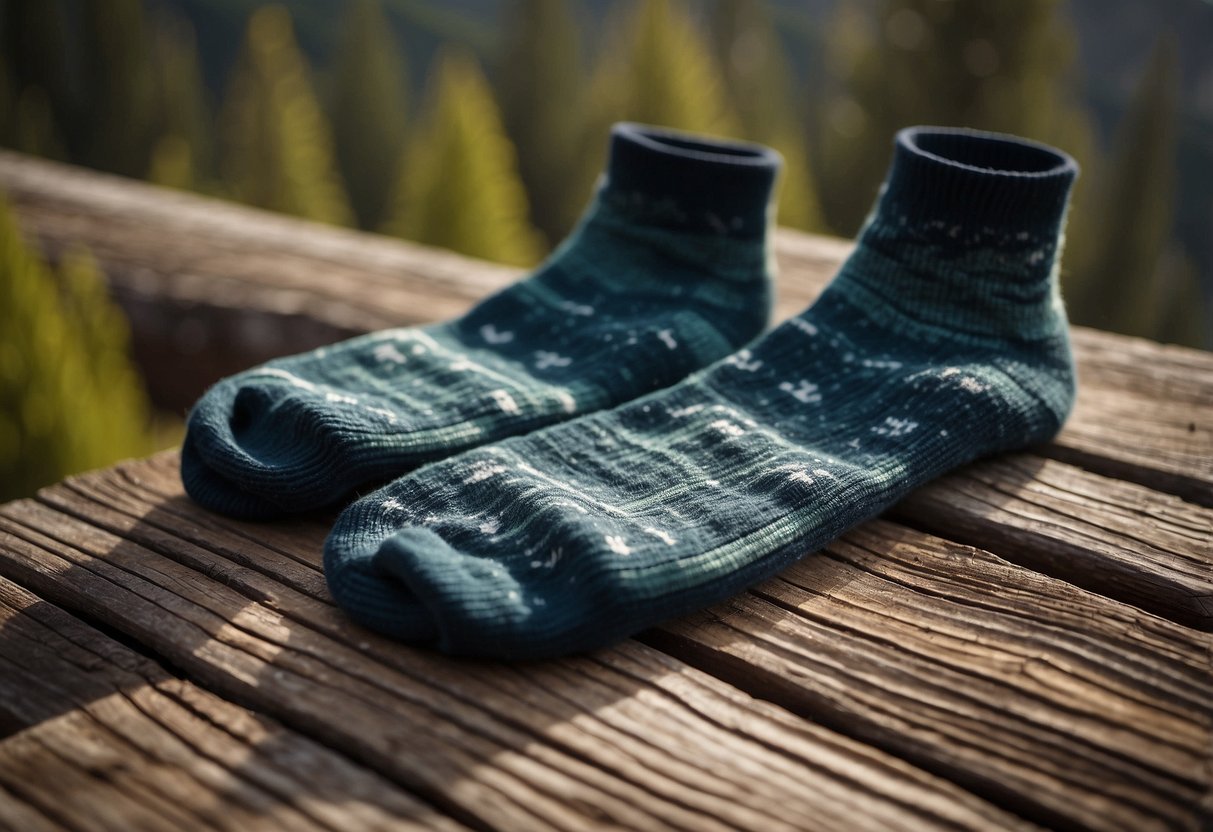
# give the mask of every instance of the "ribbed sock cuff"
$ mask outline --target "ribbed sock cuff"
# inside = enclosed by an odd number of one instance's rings
[[[914,127],[897,133],[894,158],[877,206],[860,236],[859,244],[837,282],[839,291],[852,294],[854,302],[903,321],[979,337],[1033,339],[1054,337],[1065,324],[1057,298],[1056,271],[1069,193],[1079,168],[1065,152],[1013,136],[950,128]]]
[[[612,128],[609,160],[600,199],[613,208],[649,225],[751,240],[764,238],[768,225],[768,210],[782,161],[777,151],[759,144],[714,139],[697,135],[632,123],[619,123]]]
[[[1014,136],[970,130],[931,127],[914,127],[901,130],[896,137],[895,154],[879,207],[882,221],[897,226],[905,216],[918,225],[931,220],[962,228],[1022,232],[1048,237],[1059,232],[1070,190],[1079,170],[1074,159],[1060,150]]]

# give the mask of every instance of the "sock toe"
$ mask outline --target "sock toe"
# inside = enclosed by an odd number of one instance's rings
[[[324,560],[325,577],[334,600],[361,625],[399,640],[416,644],[433,644],[439,636],[434,614],[396,573],[383,568],[382,560],[377,556],[380,547],[370,541],[357,541],[351,546],[337,545],[331,536],[325,547]]]
[[[232,480],[223,476],[209,466],[199,453],[194,436],[188,433],[182,445],[180,464],[182,482],[188,495],[204,508],[243,520],[273,520],[286,515],[285,511],[276,503],[240,489]]]
[[[411,527],[389,530],[378,536],[356,535],[354,544],[339,522],[326,545],[325,573],[335,600],[365,626],[404,641],[427,644],[447,653],[470,656],[513,654],[514,635],[534,613],[526,606],[521,586],[498,561],[464,553],[427,528]]]
[[[183,452],[183,473],[189,493],[204,504],[223,512],[231,504],[241,516],[267,519],[293,511],[321,508],[334,500],[334,465],[323,430],[324,410],[311,407],[292,389],[258,380],[245,383],[236,377],[209,390],[191,412]]]

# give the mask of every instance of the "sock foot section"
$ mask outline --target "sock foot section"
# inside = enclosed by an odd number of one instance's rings
[[[614,128],[605,180],[574,235],[532,274],[477,305],[460,319],[432,327],[389,330],[269,363],[223,381],[205,395],[188,420],[182,475],[189,494],[207,508],[250,518],[286,515],[334,505],[355,491],[461,451],[615,405],[672,384],[744,344],[764,329],[771,305],[767,240],[769,200],[781,161],[773,151],[757,145],[713,140],[623,123]]]

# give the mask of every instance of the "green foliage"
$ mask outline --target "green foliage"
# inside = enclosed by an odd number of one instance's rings
[[[17,123],[15,115],[15,92],[9,80],[7,70],[3,62],[0,62],[0,144],[11,147],[13,143],[11,137],[15,131]]]
[[[317,102],[305,61],[294,38],[289,13],[280,5],[259,7],[250,20],[245,41],[220,117],[222,147],[221,164],[225,186],[231,197],[250,204],[323,222],[348,225],[353,218],[337,171],[330,128]]]
[[[148,181],[158,185],[185,190],[197,190],[199,177],[197,170],[198,166],[193,149],[188,141],[179,135],[171,134],[160,138],[154,146],[147,176]]]
[[[200,71],[194,31],[163,6],[134,0],[6,0],[0,58],[0,144],[175,186],[225,195],[259,206],[329,222],[390,229],[405,236],[508,262],[533,263],[545,245],[530,223],[553,243],[571,230],[603,165],[608,126],[621,118],[751,139],[777,147],[787,160],[780,196],[780,224],[851,235],[861,222],[888,162],[894,130],[912,123],[954,124],[1017,133],[1060,145],[1084,166],[1071,213],[1063,279],[1071,314],[1077,321],[1194,345],[1210,330],[1191,258],[1172,237],[1176,123],[1174,46],[1160,45],[1105,165],[1095,158],[1087,115],[1075,102],[1073,38],[1060,0],[841,0],[825,42],[828,77],[799,89],[767,0],[635,0],[613,4],[587,84],[575,5],[559,0],[511,0],[503,14],[496,53],[498,115],[472,58],[452,55],[434,62],[423,127],[410,139],[404,62],[385,12],[448,39],[472,40],[486,53],[493,32],[472,27],[462,12],[404,0],[359,0],[349,5],[326,90],[328,121],[322,113],[285,7],[262,7],[254,14],[217,123]],[[319,0],[293,5],[320,45],[332,43],[330,10]],[[798,15],[781,8],[784,24]],[[243,14],[240,2],[223,15]]]
[[[19,151],[54,159],[65,159],[67,154],[54,120],[51,103],[42,87],[30,84],[20,91],[13,111],[14,121],[9,127],[6,144]]]
[[[558,241],[571,229],[588,195],[569,186],[582,166],[578,153],[587,115],[582,95],[584,75],[580,54],[581,32],[566,0],[516,0],[505,7],[504,44],[499,71],[502,114],[508,132],[517,147],[519,170],[530,199],[532,220],[551,242]]]
[[[73,101],[68,75],[66,27],[60,0],[6,0],[3,10],[4,22],[2,52],[6,64],[4,73],[9,89],[7,93],[11,98],[7,105],[13,108],[27,89],[37,89],[36,101],[25,103],[26,111],[16,118],[14,123],[5,125],[0,139],[7,145],[29,152],[41,152],[42,137],[32,146],[20,144],[19,134],[24,133],[23,139],[28,142],[31,132],[41,137],[61,135],[71,119]],[[30,108],[38,122],[34,128],[25,127],[24,121],[31,116]],[[61,143],[57,137],[53,143],[61,150]]]
[[[624,119],[703,133],[736,135],[741,122],[728,99],[727,86],[704,37],[686,5],[678,0],[646,0],[634,4],[626,11],[624,19],[617,22],[599,61],[593,91],[599,111],[609,121]]]
[[[192,25],[186,20],[166,15],[156,23],[152,45],[153,62],[156,69],[156,132],[158,136],[153,146],[146,178],[159,184],[194,190],[214,190],[217,173],[215,169],[212,110],[199,65],[195,35]]]
[[[636,0],[628,5],[620,5],[607,25],[607,32],[588,88],[588,112],[581,140],[576,144],[581,162],[572,178],[575,183],[574,191],[584,202],[605,161],[606,139],[611,124],[622,119],[695,132],[737,137],[741,128],[739,117],[729,100],[727,85],[709,45],[687,4],[681,0]]]
[[[146,173],[157,134],[157,78],[149,47],[150,42],[140,0],[92,0],[81,5],[83,105],[78,129],[73,131],[80,146],[74,149],[76,158],[93,167],[133,177],[141,177]]]
[[[405,141],[407,121],[405,67],[396,39],[378,0],[358,0],[347,5],[344,29],[337,57],[329,109],[333,126],[337,160],[359,225],[364,228],[375,228],[383,221],[390,189]]]
[[[27,153],[80,162],[93,167],[182,187],[204,187],[214,179],[212,143],[213,124],[190,23],[165,11],[149,26],[139,0],[104,0],[74,5],[71,19],[78,31],[67,32],[59,0],[13,0],[5,10],[4,95],[6,99],[0,124],[0,141]],[[69,77],[69,65],[78,71]]]
[[[22,496],[65,475],[152,450],[146,431],[150,414],[137,375],[127,358],[127,325],[106,295],[104,285],[92,260],[79,251],[66,258],[59,278],[27,248],[7,207],[0,203],[0,501]]]
[[[1092,219],[1082,227],[1091,236],[1074,258],[1065,286],[1074,321],[1130,334],[1200,345],[1199,333],[1205,312],[1191,262],[1173,249],[1172,219],[1176,182],[1176,113],[1178,89],[1178,58],[1175,40],[1165,37],[1157,43],[1117,135],[1114,153],[1104,179],[1095,187],[1095,198],[1088,207]]]
[[[720,64],[724,69],[731,100],[739,115],[744,137],[770,145],[780,151],[785,160],[779,200],[779,224],[807,230],[823,230],[825,226],[816,187],[812,177],[803,114],[792,92],[792,80],[785,53],[772,21],[768,4],[759,0],[721,0],[716,5],[713,21],[713,36]]]
[[[393,213],[385,228],[388,233],[482,258],[518,265],[533,265],[541,256],[542,244],[538,233],[528,224],[526,194],[518,176],[514,150],[502,126],[500,114],[483,74],[470,54],[451,50],[438,55],[436,70],[432,71],[423,118],[409,145],[398,184]]]
[[[842,233],[853,233],[862,221],[891,154],[892,138],[898,128],[911,124],[959,125],[1013,133],[1056,144],[1076,155],[1090,174],[1090,130],[1085,113],[1075,104],[1070,78],[1074,37],[1059,11],[1060,0],[991,0],[979,3],[954,0],[885,0],[874,21],[861,13],[851,0],[843,0],[832,30],[829,67],[841,86],[827,102],[822,116],[820,177],[831,227]]]

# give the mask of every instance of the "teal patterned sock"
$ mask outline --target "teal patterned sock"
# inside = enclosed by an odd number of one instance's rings
[[[1065,208],[1076,165],[1054,149],[998,135],[918,127],[899,134],[890,176],[855,252],[817,303],[755,343],[671,388],[623,406],[435,463],[357,502],[341,515],[325,546],[325,571],[333,597],[358,622],[384,633],[452,653],[518,658],[554,656],[601,646],[668,618],[720,600],[776,573],[935,476],[978,457],[1047,440],[1059,429],[1071,406],[1075,386],[1065,317],[1057,292],[1057,263]]]
[[[240,517],[267,518],[331,505],[368,483],[377,485],[431,460],[620,403],[671,384],[745,344],[765,328],[770,311],[769,231],[770,197],[780,163],[778,155],[763,146],[712,140],[622,123],[613,129],[607,175],[579,228],[538,271],[479,304],[460,319],[436,326],[387,330],[261,366],[222,381],[206,393],[192,411],[182,453],[182,479],[190,496],[208,508]]]

